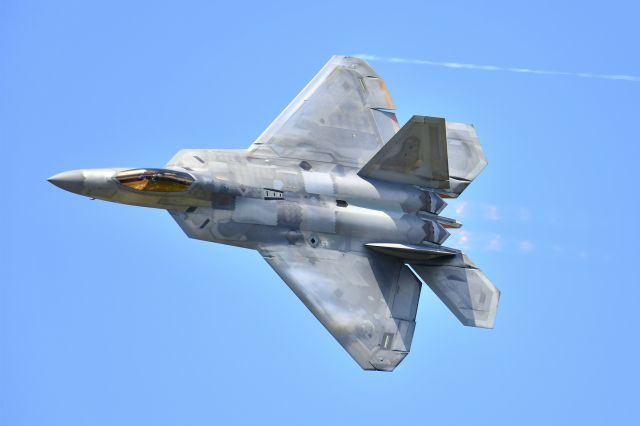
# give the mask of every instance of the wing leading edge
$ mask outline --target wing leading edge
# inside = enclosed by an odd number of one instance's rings
[[[265,259],[305,305],[363,369],[391,371],[401,362],[409,351],[415,326],[415,320],[420,291],[420,282],[403,263],[391,257],[375,253],[343,252],[319,248],[309,248],[296,246],[261,247],[260,252]]]

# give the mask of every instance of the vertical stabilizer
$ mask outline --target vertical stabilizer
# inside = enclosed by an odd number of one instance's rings
[[[418,185],[423,187],[437,189],[449,189],[449,177],[445,120],[441,118],[413,116],[373,157],[359,172],[359,176],[368,177],[393,182]]]
[[[441,118],[421,116],[413,116],[362,168],[358,174],[363,177],[414,185],[435,190],[444,197],[457,198],[486,166],[487,162],[474,127],[470,124],[447,122]]]

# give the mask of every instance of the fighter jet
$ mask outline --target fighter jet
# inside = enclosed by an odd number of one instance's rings
[[[364,370],[392,371],[410,351],[421,287],[426,284],[465,326],[493,328],[500,293],[480,269],[459,250],[443,246],[451,228],[460,228],[459,221],[439,215],[446,205],[444,199],[457,198],[488,164],[473,126],[434,117],[414,116],[401,128],[393,112],[394,104],[384,80],[361,58],[335,55],[247,150],[182,149],[162,168],[118,168],[74,170],[52,176],[48,181],[65,190],[96,199],[138,206],[166,209],[188,237],[257,250],[294,293]]]

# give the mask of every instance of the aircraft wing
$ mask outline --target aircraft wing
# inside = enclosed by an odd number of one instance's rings
[[[400,128],[394,114],[385,110],[395,108],[385,82],[364,60],[354,57],[334,56],[259,137],[248,149],[258,156],[275,156],[305,160],[320,161],[361,168]]]
[[[307,307],[363,369],[391,371],[401,362],[409,351],[415,326],[415,319],[421,284],[409,269],[395,258],[371,252],[343,252],[335,250],[292,245],[264,247],[258,249],[265,259]]]

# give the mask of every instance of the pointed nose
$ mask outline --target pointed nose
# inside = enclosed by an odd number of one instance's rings
[[[60,173],[48,178],[48,181],[58,187],[67,191],[79,194],[83,191],[84,183],[84,178],[82,170],[74,170]]]

